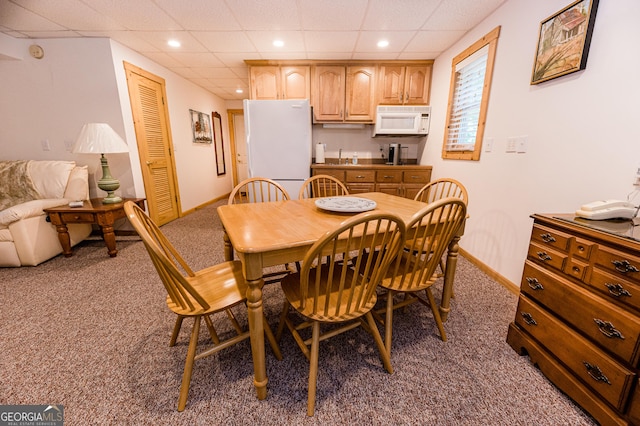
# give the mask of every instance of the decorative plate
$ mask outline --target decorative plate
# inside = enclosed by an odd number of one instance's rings
[[[343,196],[339,197],[332,197],[320,198],[315,201],[316,206],[322,209],[337,212],[363,212],[375,209],[378,204],[374,201],[358,197]]]

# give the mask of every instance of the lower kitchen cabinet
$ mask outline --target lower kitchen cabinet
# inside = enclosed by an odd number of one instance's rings
[[[529,355],[531,361],[559,388],[603,425],[616,424],[640,424],[640,388],[638,381],[640,362],[640,242],[640,229],[634,237],[635,228],[630,222],[622,224],[614,221],[590,221],[569,215],[540,215],[536,214],[521,283],[521,289],[515,319],[509,326],[507,341],[516,352]]]
[[[311,166],[313,175],[324,174],[334,176],[343,182],[351,194],[370,192],[381,192],[413,199],[422,187],[430,181],[432,168],[431,166],[408,165],[404,166],[380,165],[324,165],[316,164]]]

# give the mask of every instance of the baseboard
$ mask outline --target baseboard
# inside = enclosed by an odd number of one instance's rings
[[[488,276],[496,281],[504,287],[515,295],[519,295],[520,291],[520,287],[509,280],[494,270],[490,268],[485,264],[475,257],[460,247],[459,250],[459,254],[463,256],[475,266]]]
[[[181,217],[195,212],[196,211],[215,203],[221,200],[228,199],[230,193],[226,193],[226,194],[211,200],[188,210],[182,211]]]

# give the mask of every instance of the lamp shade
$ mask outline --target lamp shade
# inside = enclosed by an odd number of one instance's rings
[[[129,148],[123,139],[106,123],[89,123],[84,125],[76,141],[72,150],[73,153],[90,153],[94,154],[117,153],[129,152]]]

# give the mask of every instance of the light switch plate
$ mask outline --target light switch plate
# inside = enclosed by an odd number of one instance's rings
[[[511,153],[516,152],[517,144],[517,138],[515,137],[510,137],[508,138],[507,139],[506,153]]]
[[[517,137],[516,152],[519,153],[525,153],[527,152],[528,144],[528,138],[527,136]]]

